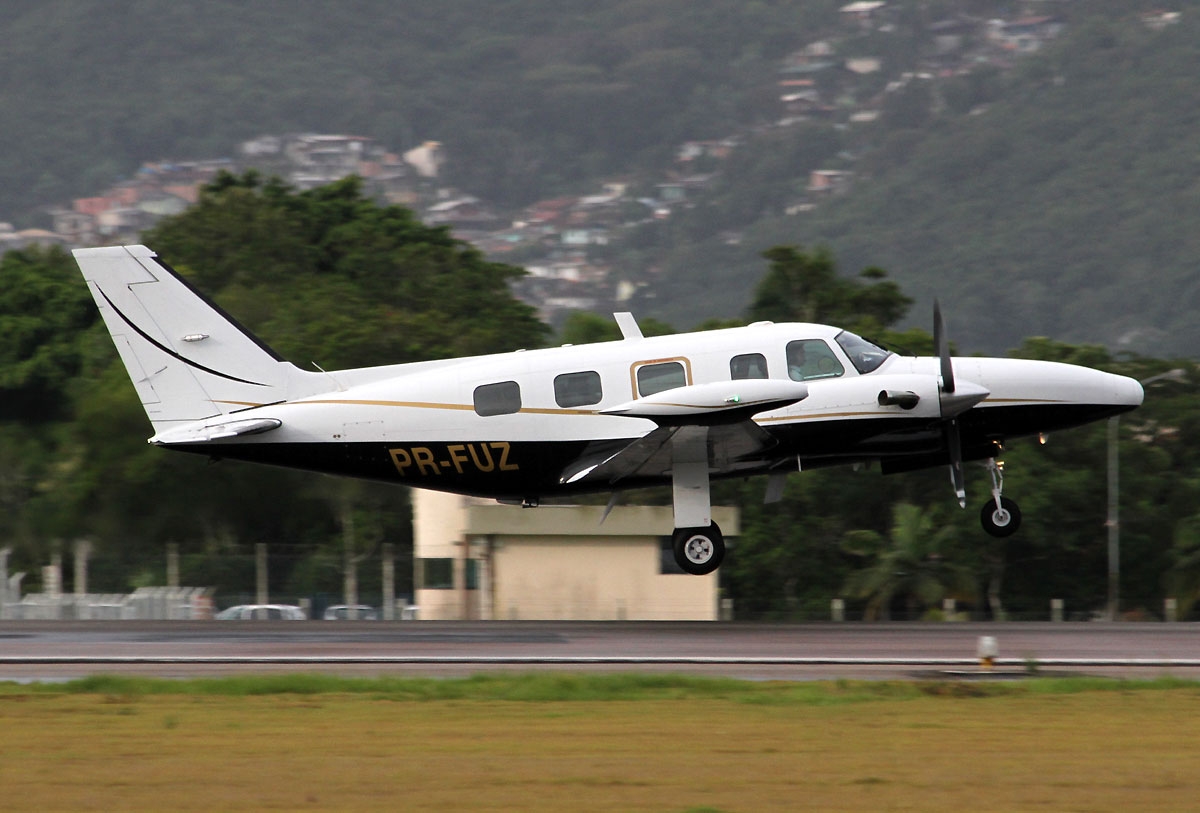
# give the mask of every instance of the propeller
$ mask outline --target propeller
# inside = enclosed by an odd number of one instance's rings
[[[939,400],[942,416],[945,421],[944,431],[952,484],[961,507],[966,508],[965,482],[961,438],[957,417],[991,394],[986,388],[968,381],[956,384],[944,322],[939,301],[934,300],[934,341],[940,365]]]
[[[954,393],[955,387],[953,368],[949,352],[949,343],[946,335],[943,318],[939,302],[935,297],[933,309],[934,325],[934,337],[935,351],[939,357],[941,378],[942,376],[941,388],[943,393]]]

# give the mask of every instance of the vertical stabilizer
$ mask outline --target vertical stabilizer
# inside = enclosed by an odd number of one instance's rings
[[[74,250],[73,253],[156,433],[191,422],[287,399],[289,384],[309,376],[281,358],[159,260],[153,251],[141,245]]]

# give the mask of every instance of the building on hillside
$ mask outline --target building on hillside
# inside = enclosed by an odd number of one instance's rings
[[[1023,54],[1032,53],[1038,50],[1048,41],[1057,37],[1065,29],[1065,24],[1060,18],[1048,15],[1024,17],[1009,21],[998,19],[988,21],[987,39],[1003,49]]]
[[[485,230],[499,227],[505,222],[476,197],[468,195],[441,201],[426,208],[423,217],[425,223],[432,226],[446,225],[459,229],[472,229]]]
[[[716,620],[719,616],[718,573],[697,577],[680,572],[671,549],[672,510],[670,506],[616,506],[602,524],[603,506],[545,506],[529,509],[445,493],[422,490],[413,491],[415,601],[424,620]],[[737,509],[713,507],[713,517],[728,538],[739,534]]]
[[[821,169],[810,172],[810,179],[806,190],[812,194],[823,195],[842,194],[848,190],[855,174],[851,171]]]
[[[39,247],[62,246],[66,245],[65,239],[57,233],[41,229],[14,230],[10,223],[0,223],[0,253],[11,250],[19,250],[35,246]]]

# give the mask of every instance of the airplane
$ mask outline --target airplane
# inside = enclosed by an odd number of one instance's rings
[[[152,425],[151,444],[175,450],[473,495],[533,507],[543,499],[586,492],[611,491],[610,511],[620,490],[655,485],[672,486],[674,556],[685,573],[712,573],[725,558],[725,538],[711,518],[710,480],[766,473],[768,503],[780,499],[787,473],[834,465],[878,463],[884,474],[947,465],[958,502],[965,509],[964,461],[984,461],[992,477],[991,495],[981,508],[981,525],[998,538],[1014,533],[1022,521],[1018,504],[1003,495],[1002,445],[1008,438],[1041,435],[1132,410],[1143,402],[1143,389],[1135,379],[1061,362],[950,356],[941,308],[934,302],[935,357],[903,357],[841,328],[816,324],[763,322],[727,329],[645,338],[631,313],[614,314],[624,338],[609,342],[335,371],[305,371],[284,360],[142,245],[77,249],[73,253]]]

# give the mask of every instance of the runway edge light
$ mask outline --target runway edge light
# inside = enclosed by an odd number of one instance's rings
[[[991,670],[998,655],[998,648],[997,639],[992,636],[982,636],[978,639],[977,652],[977,656],[980,661],[980,665],[982,669],[990,671]]]

